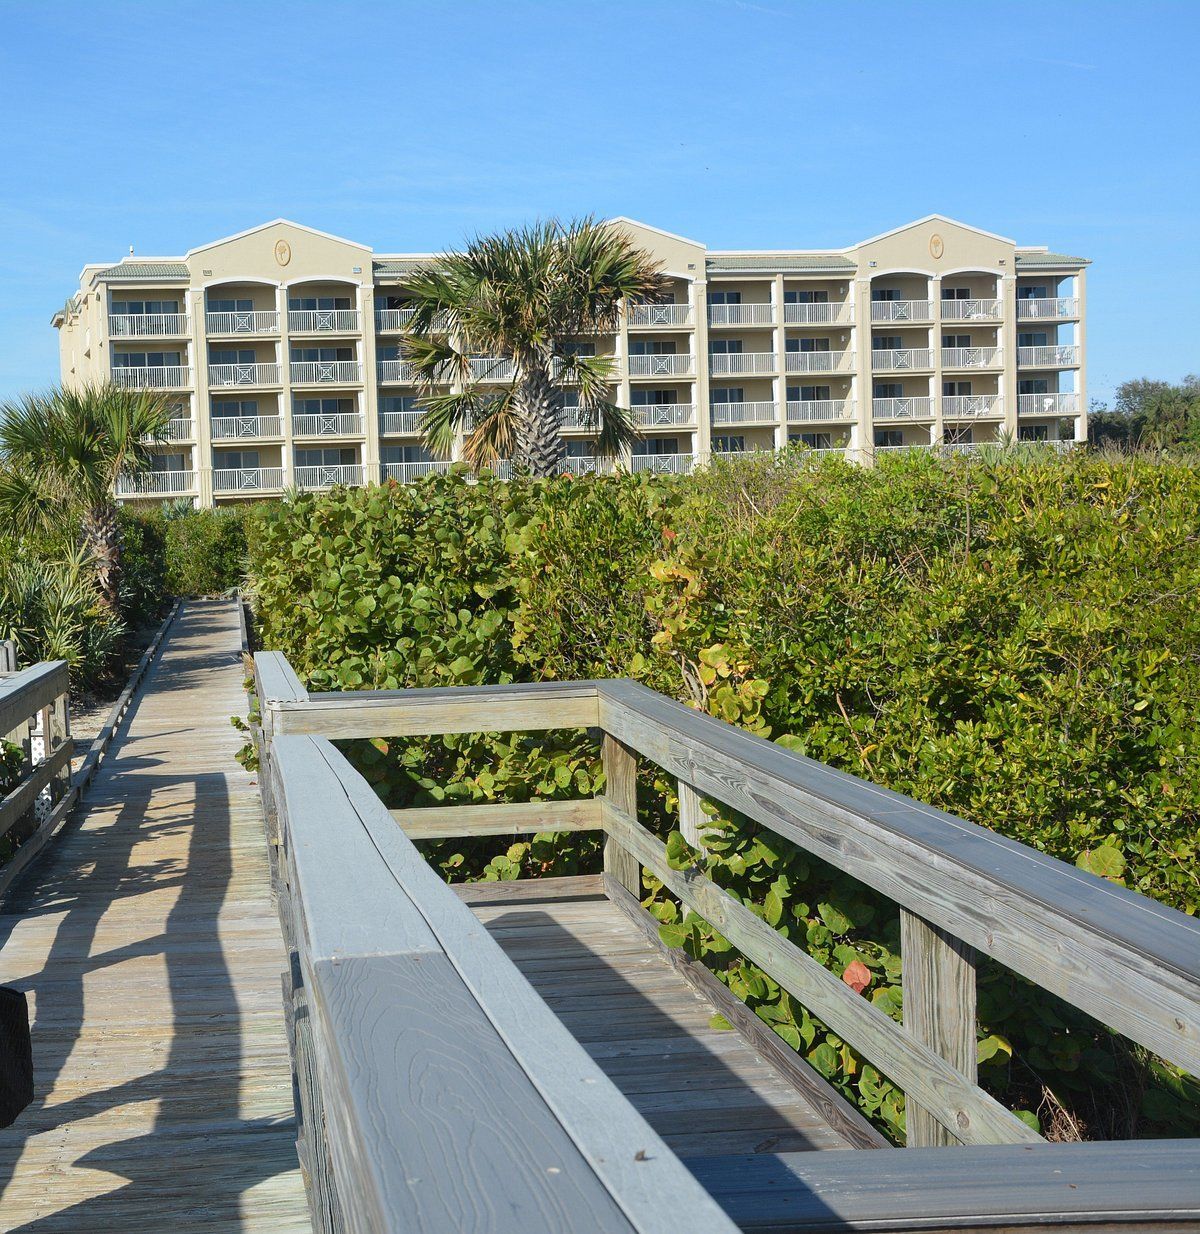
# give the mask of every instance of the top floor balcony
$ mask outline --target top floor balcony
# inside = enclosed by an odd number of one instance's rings
[[[771,303],[716,303],[707,305],[707,317],[710,325],[772,325],[775,321],[775,306]]]
[[[1042,298],[1018,298],[1017,303],[1017,320],[1066,320],[1079,318],[1079,301],[1077,297],[1060,297]]]
[[[109,314],[108,321],[109,335],[114,338],[135,337],[168,337],[186,335],[190,331],[187,313],[123,313],[121,314]]]
[[[690,325],[693,319],[692,306],[686,303],[634,303],[626,306],[626,318],[628,327],[638,329],[659,326],[673,326]]]

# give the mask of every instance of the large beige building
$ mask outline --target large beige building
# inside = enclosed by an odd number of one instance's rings
[[[635,470],[687,471],[719,452],[779,448],[794,442],[868,461],[882,451],[1022,439],[1063,443],[1086,438],[1085,260],[1037,249],[936,215],[840,250],[718,251],[632,220],[616,220],[659,260],[670,282],[663,302],[629,305],[615,335],[580,344],[614,356],[617,402],[632,408],[643,436],[625,465]],[[279,219],[171,258],[135,258],[84,267],[79,290],[57,316],[63,382],[110,381],[162,389],[177,398],[179,411],[153,471],[129,485],[124,497],[193,497],[200,505],[282,492],[284,488],[411,479],[449,464],[426,454],[418,432],[417,388],[398,347],[406,316],[405,278],[430,254],[375,255],[370,248]],[[571,470],[595,470],[591,435],[564,391],[563,430]],[[506,380],[503,357],[477,359],[481,380]]]

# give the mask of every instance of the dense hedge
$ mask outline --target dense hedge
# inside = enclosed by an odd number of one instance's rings
[[[314,686],[329,689],[626,675],[812,756],[952,811],[1194,913],[1200,905],[1196,861],[1200,807],[1200,741],[1193,718],[1200,693],[1200,477],[1180,463],[1048,458],[1022,453],[975,461],[893,460],[873,470],[797,458],[742,460],[681,483],[640,478],[474,485],[456,473],[421,485],[304,495],[268,511],[250,549],[262,643],[282,649]],[[983,1082],[1015,1107],[1038,1111],[1052,1134],[1114,1135],[1199,1128],[1197,1087],[1006,972],[985,965],[979,991]],[[900,1018],[898,923],[893,905],[717,806],[703,858],[712,875],[839,974],[857,960],[871,974],[865,997]],[[388,801],[495,800],[588,793],[600,783],[593,747],[579,733],[500,739],[482,735],[359,745],[350,752]],[[903,1133],[903,1097],[864,1061],[648,880],[644,895],[669,940],[700,954],[764,1019],[894,1134]],[[595,841],[573,833],[499,848],[443,841],[430,853],[450,874],[496,877],[587,868]],[[645,821],[666,833],[677,808],[669,782],[646,772]]]

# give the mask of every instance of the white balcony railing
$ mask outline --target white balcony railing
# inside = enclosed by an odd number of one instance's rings
[[[875,420],[919,420],[932,419],[934,414],[933,398],[926,396],[913,396],[909,397],[877,398],[872,400],[872,415]]]
[[[1042,319],[1071,319],[1079,317],[1079,301],[1077,297],[1056,297],[1052,298],[1017,299],[1017,316],[1019,320]]]
[[[360,314],[358,310],[344,309],[335,309],[319,310],[289,310],[288,315],[288,327],[290,333],[356,333],[359,329]]]
[[[927,348],[898,348],[872,351],[872,365],[875,370],[888,371],[932,369],[932,350]]]
[[[194,430],[192,421],[188,416],[170,419],[167,424],[166,439],[170,441],[184,441],[192,439]]]
[[[562,472],[577,476],[598,473],[600,466],[600,458],[593,456],[565,456],[562,461]],[[501,478],[508,478],[502,475]]]
[[[932,301],[926,299],[922,300],[905,300],[871,301],[871,322],[927,321],[932,319]]]
[[[278,363],[238,363],[234,364],[209,364],[208,369],[208,380],[210,387],[247,386],[278,385],[281,379],[281,369]]]
[[[278,310],[256,311],[226,311],[206,313],[205,321],[207,333],[211,335],[256,335],[277,334],[279,330],[279,314]]]
[[[647,472],[669,474],[687,474],[691,472],[693,464],[693,454],[664,454],[642,455],[634,454],[631,458],[631,471],[636,472]]]
[[[118,496],[165,496],[192,493],[195,488],[195,474],[192,470],[172,471],[162,471],[148,470],[132,476],[119,477],[116,490]]]
[[[998,394],[982,394],[976,395],[942,396],[941,405],[943,417],[951,419],[978,418],[999,418],[1004,415],[1003,400]]]
[[[380,468],[383,481],[393,480],[399,483],[410,483],[427,475],[446,472],[451,464],[447,461],[435,460],[426,460],[402,463],[383,463]]]
[[[710,419],[712,424],[719,425],[742,423],[770,423],[778,420],[778,410],[774,401],[745,401],[738,402],[710,403]]]
[[[784,305],[784,323],[789,324],[822,325],[848,324],[853,318],[853,304],[847,301],[835,302],[789,303]]]
[[[627,308],[627,325],[631,328],[640,328],[658,326],[675,326],[691,324],[692,318],[692,308],[690,304],[629,304]]]
[[[816,373],[849,371],[853,366],[853,354],[848,351],[797,351],[785,353],[786,371],[790,373]]]
[[[358,383],[362,381],[361,366],[358,361],[339,361],[292,362],[290,366],[291,381],[295,384],[339,384]]]
[[[219,441],[243,438],[282,438],[282,421],[278,415],[258,416],[215,417],[210,420],[212,440]]]
[[[771,374],[776,371],[777,361],[775,352],[742,352],[730,353],[710,352],[709,357],[709,369],[712,376]]]
[[[213,492],[220,494],[282,490],[284,486],[284,475],[282,467],[259,467],[261,468],[213,469]]]
[[[109,314],[109,332],[111,337],[156,337],[186,335],[189,330],[187,315],[183,313],[160,313],[156,314]]]
[[[410,362],[396,359],[377,360],[377,380],[382,383],[392,383],[413,384],[416,379],[415,370]]]
[[[635,422],[640,428],[667,427],[687,425],[695,422],[695,408],[693,404],[676,403],[668,404],[640,405],[632,408]]]
[[[998,320],[1002,314],[1002,304],[998,299],[982,298],[980,299],[943,299],[940,304],[942,320]]]
[[[711,304],[707,306],[708,322],[713,325],[769,325],[774,323],[775,318],[774,305],[770,303],[745,303],[741,304]]]
[[[472,357],[469,361],[471,380],[478,382],[497,382],[511,379],[515,373],[515,364],[511,359],[500,357]]]
[[[364,483],[364,467],[360,464],[342,464],[342,465],[296,466],[294,470],[297,487],[307,489],[329,488],[338,485],[356,486]]]
[[[292,415],[293,435],[297,437],[331,437],[362,436],[364,430],[363,417],[356,413],[302,413]]]
[[[414,316],[414,309],[378,309],[375,314],[376,328],[378,332],[396,332],[405,329]]]
[[[419,410],[412,410],[399,412],[380,412],[379,417],[379,430],[381,435],[412,435],[420,432],[420,425],[425,412]]]
[[[179,388],[189,386],[191,381],[191,370],[189,366],[149,366],[139,367],[114,365],[112,369],[112,380],[114,384],[130,387],[167,388]]]
[[[1002,367],[1003,363],[1001,350],[994,346],[976,346],[972,347],[945,347],[941,349],[941,363],[944,368],[966,369]]]
[[[1080,349],[1077,345],[1050,345],[1048,346],[1018,347],[1017,357],[1018,365],[1030,367],[1073,367],[1079,365]]]
[[[788,423],[796,423],[826,421],[849,421],[855,418],[855,400],[847,398],[831,400],[809,400],[789,401],[786,407]]]
[[[693,357],[689,352],[676,354],[654,354],[632,355],[628,356],[628,371],[631,376],[686,376],[691,374],[693,369]]]
[[[872,447],[873,454],[881,454],[920,451],[929,451],[934,448],[932,443],[908,443],[897,445],[876,445]]]
[[[1018,396],[1018,415],[1026,415],[1066,416],[1079,414],[1079,395],[1074,392],[1050,392],[1035,394],[1022,394]]]

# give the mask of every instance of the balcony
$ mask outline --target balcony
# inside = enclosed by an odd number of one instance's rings
[[[774,401],[747,401],[743,402],[710,403],[710,420],[713,425],[760,423],[775,423],[778,419],[778,410]]]
[[[191,380],[190,366],[113,366],[111,373],[113,383],[125,387],[152,388],[182,388],[190,386]]]
[[[901,322],[920,322],[932,320],[932,301],[926,300],[896,300],[871,302],[871,322],[876,323]]]
[[[1079,394],[1072,392],[1052,392],[1035,394],[1022,394],[1018,396],[1018,415],[1071,416],[1079,414]]]
[[[377,379],[380,383],[401,384],[413,384],[416,380],[415,370],[410,362],[401,360],[390,359],[377,361]]]
[[[275,310],[263,311],[208,312],[205,317],[206,332],[210,335],[273,335],[279,333],[279,312]]]
[[[696,418],[695,406],[691,404],[668,404],[643,405],[631,408],[638,428],[674,427],[693,424]]]
[[[214,441],[263,438],[279,438],[283,435],[281,418],[277,415],[259,416],[215,417],[210,420],[211,436]]]
[[[338,309],[327,310],[289,310],[288,315],[288,329],[291,334],[315,334],[328,333],[345,334],[358,332],[359,328],[360,315],[358,310]]]
[[[741,375],[755,375],[772,374],[777,371],[777,358],[775,352],[732,352],[728,353],[712,352],[709,355],[709,371],[712,376]]]
[[[894,446],[883,446],[877,445],[872,447],[872,453],[877,454],[889,454],[920,451],[931,451],[934,447],[929,443],[908,443]]]
[[[176,471],[157,471],[149,470],[130,476],[123,476],[118,479],[116,490],[117,496],[166,496],[184,494],[189,494],[195,491],[195,474],[192,470]]]
[[[356,413],[304,413],[292,415],[292,429],[294,437],[346,437],[363,435],[364,425],[362,416]]]
[[[1000,395],[983,394],[979,395],[942,396],[941,409],[944,418],[951,419],[1002,418],[1004,414],[1003,400]]]
[[[410,483],[427,475],[447,472],[450,465],[449,461],[431,460],[403,463],[382,463],[381,468],[382,481],[392,480],[400,483]]]
[[[628,328],[642,328],[660,326],[672,326],[689,325],[692,321],[692,306],[688,304],[629,304],[626,309],[627,323]]]
[[[169,419],[166,428],[165,439],[169,441],[187,441],[192,439],[194,433],[192,420],[187,417]]]
[[[773,325],[775,320],[774,304],[768,303],[746,303],[744,304],[711,304],[707,306],[708,321],[710,325],[722,326],[731,325]]]
[[[789,401],[786,406],[787,420],[790,423],[853,421],[855,417],[855,400],[849,398],[832,400],[811,400]]]
[[[110,337],[161,337],[185,335],[189,332],[188,319],[186,313],[169,313],[165,314],[110,314],[108,320]]]
[[[816,325],[827,325],[850,324],[853,319],[853,304],[847,301],[835,302],[789,303],[784,304],[783,320],[785,324]]]
[[[902,348],[872,351],[872,366],[874,370],[885,371],[927,370],[932,368],[932,350],[928,348]]]
[[[209,364],[208,369],[208,382],[210,387],[251,386],[268,386],[281,384],[281,366],[277,363],[238,363],[236,364]]]
[[[1018,347],[1017,358],[1018,366],[1038,368],[1076,367],[1080,364],[1080,348],[1076,345],[1050,345],[1048,346]]]
[[[578,476],[598,473],[600,466],[600,458],[593,456],[567,456],[562,461],[562,473]]]
[[[997,299],[943,299],[941,303],[941,318],[945,321],[996,321],[1002,317],[1002,302]]]
[[[375,317],[377,333],[392,333],[405,330],[415,315],[415,310],[409,309],[384,309],[376,310]],[[445,331],[449,330],[450,324],[449,316],[444,313],[438,313],[433,320],[433,326],[435,330]]]
[[[996,346],[981,346],[983,347],[941,348],[941,363],[944,368],[953,369],[981,369],[1003,367],[1002,351]]]
[[[631,459],[631,470],[635,473],[646,472],[660,474],[689,474],[693,466],[693,454],[682,454],[633,455]]]
[[[1077,297],[1017,299],[1017,320],[1055,320],[1074,319],[1079,317],[1079,301]]]
[[[511,379],[515,374],[515,364],[511,359],[500,357],[473,357],[469,359],[470,379],[476,382],[498,382]]]
[[[817,373],[850,371],[853,367],[853,354],[848,351],[798,351],[785,353],[786,373]]]
[[[420,427],[424,412],[420,410],[412,410],[400,412],[380,412],[379,417],[379,431],[382,436],[403,435],[412,435],[420,433]]]
[[[628,370],[631,377],[686,376],[692,375],[693,367],[693,357],[689,352],[679,354],[657,354],[629,355],[628,360]]]
[[[340,361],[331,361],[291,362],[290,367],[291,383],[300,385],[317,384],[349,384],[360,383],[362,379],[360,362],[356,361]]]
[[[874,419],[880,421],[929,420],[934,417],[934,400],[929,396],[912,396],[911,397],[877,398],[872,400],[872,414]]]
[[[225,494],[267,492],[283,490],[284,482],[283,467],[216,469],[212,472],[214,494]]]
[[[363,465],[359,464],[341,465],[301,466],[295,467],[295,482],[301,489],[323,489],[339,485],[356,486],[365,482]]]

